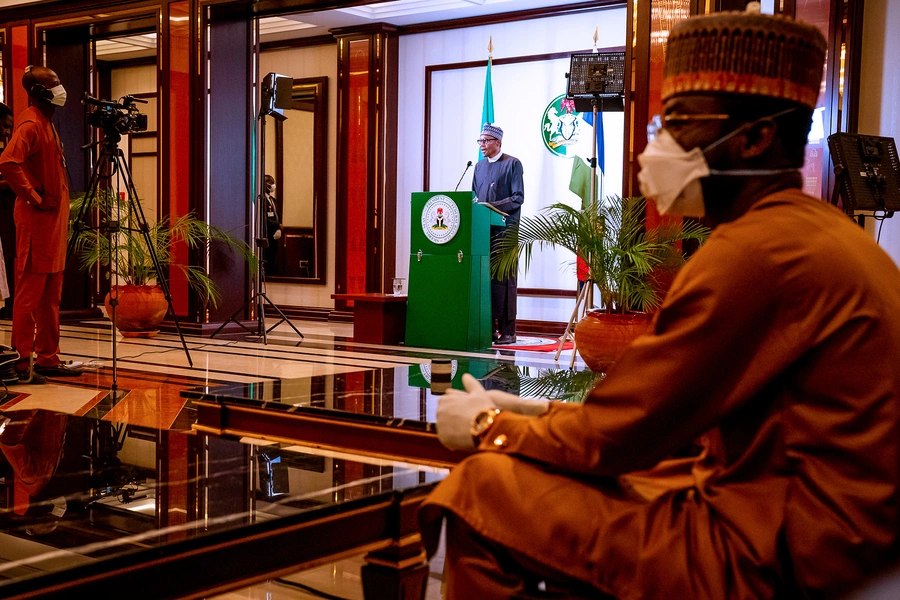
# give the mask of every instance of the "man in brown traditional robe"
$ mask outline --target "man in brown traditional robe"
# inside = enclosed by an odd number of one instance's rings
[[[639,338],[581,405],[526,401],[494,391],[486,392],[467,375],[467,391],[443,396],[436,421],[441,440],[455,449],[476,444],[480,452],[462,462],[428,499],[419,516],[427,549],[433,553],[444,516],[447,523],[446,585],[449,598],[531,597],[540,582],[567,597],[609,595],[621,599],[831,598],[841,596],[899,558],[900,512],[900,272],[890,258],[844,213],[800,192],[804,146],[821,79],[826,41],[815,28],[781,18],[730,13],[689,19],[670,32],[663,92],[665,113],[659,134],[642,156],[641,188],[668,215],[706,216],[715,227],[712,236],[679,273],[648,335]]]

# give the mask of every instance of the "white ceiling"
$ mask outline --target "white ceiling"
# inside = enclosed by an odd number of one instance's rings
[[[395,0],[385,2],[342,9],[260,18],[260,41],[265,42],[325,35],[332,29],[375,23],[386,23],[397,26],[411,25],[571,4],[571,0]],[[108,61],[155,55],[156,34],[147,34],[97,41],[97,57]],[[0,7],[26,2],[0,0]]]

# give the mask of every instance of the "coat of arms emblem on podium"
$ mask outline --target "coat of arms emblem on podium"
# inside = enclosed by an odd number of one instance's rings
[[[422,210],[421,219],[422,230],[427,239],[436,244],[445,244],[452,240],[458,231],[460,224],[460,212],[455,202],[446,195],[436,195],[429,199]]]

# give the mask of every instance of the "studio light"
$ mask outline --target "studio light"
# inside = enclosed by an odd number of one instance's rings
[[[573,53],[570,60],[566,96],[575,100],[575,109],[580,112],[588,112],[592,110],[592,103],[596,100],[599,112],[624,111],[625,52],[589,52],[587,53]]]
[[[857,211],[884,211],[887,217],[900,210],[900,164],[894,138],[846,133],[836,133],[828,137],[828,144],[832,159],[836,178],[832,203],[836,204],[838,193],[842,199],[844,211],[851,215]]]

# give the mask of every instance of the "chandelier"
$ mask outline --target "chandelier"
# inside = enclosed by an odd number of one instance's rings
[[[650,34],[651,56],[656,57],[660,60],[665,60],[665,49],[670,31],[676,24],[690,16],[690,0],[651,0],[651,30]]]

